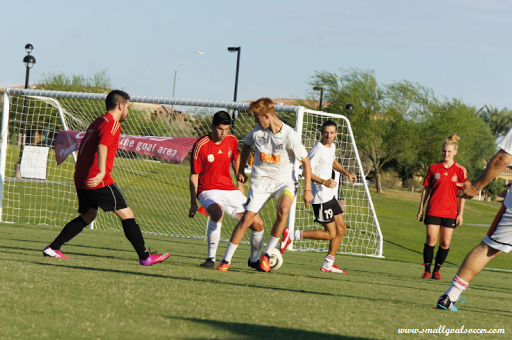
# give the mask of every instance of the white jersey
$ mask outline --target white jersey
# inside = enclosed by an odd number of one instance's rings
[[[292,180],[296,180],[293,176],[293,163],[295,159],[300,161],[308,155],[306,149],[302,144],[298,135],[291,127],[283,123],[283,127],[278,133],[274,134],[268,129],[263,129],[258,125],[245,137],[244,144],[251,145],[255,145],[256,149],[251,176],[251,184],[267,184]]]
[[[308,156],[310,160],[312,173],[324,180],[332,178],[333,163],[335,159],[335,144],[333,143],[330,148],[326,147],[319,141],[310,151]],[[338,185],[332,189],[320,183],[312,182],[312,193],[314,197],[312,204],[318,204],[325,203],[333,199],[336,196]]]
[[[511,125],[506,135],[503,139],[498,145],[498,147],[502,149],[505,152],[511,155],[512,155],[512,125]],[[509,190],[507,195],[505,198],[504,202],[505,206],[509,209],[512,208],[512,190]]]

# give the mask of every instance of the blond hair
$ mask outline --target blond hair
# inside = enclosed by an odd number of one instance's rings
[[[460,137],[456,134],[451,134],[443,143],[443,148],[445,144],[446,145],[450,145],[454,146],[454,149],[457,150],[458,148],[458,142],[460,139]]]
[[[264,97],[255,101],[250,104],[249,111],[253,113],[254,115],[273,114],[275,115],[275,104],[270,98]]]

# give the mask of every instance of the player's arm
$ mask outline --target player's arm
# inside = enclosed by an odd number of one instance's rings
[[[106,165],[107,159],[108,149],[107,145],[99,144],[97,148],[97,160],[98,164],[99,172],[95,177],[89,179],[87,182],[88,187],[93,188],[97,186],[101,183],[104,178],[106,174]]]
[[[337,171],[348,177],[349,179],[352,183],[356,183],[357,181],[357,176],[348,172],[337,160],[334,160],[333,163],[333,169]]]
[[[311,166],[310,162],[309,157],[305,156],[301,161],[303,170],[303,174],[305,182],[305,185],[303,199],[306,207],[308,206],[311,201],[312,203],[313,198],[314,198],[311,191],[311,183],[312,175]]]
[[[241,156],[239,156],[238,159],[235,159],[235,157],[233,157],[231,163],[232,167],[235,177],[237,184],[237,190],[238,190],[243,194],[244,194],[244,190],[243,183],[239,181],[238,180],[238,174],[240,170],[240,162]],[[244,170],[244,166],[242,166],[242,172],[246,172]]]
[[[195,214],[198,208],[197,202],[197,198],[198,179],[199,175],[191,173],[189,181],[190,191],[190,204],[189,217],[194,217]]]
[[[247,176],[244,171],[245,165],[249,156],[251,149],[252,146],[244,143],[241,154],[239,164],[237,176],[238,181],[244,184],[247,180]]]
[[[462,225],[463,221],[463,213],[465,205],[465,199],[463,198],[459,198],[458,207],[458,212],[456,220],[456,225],[458,226]]]
[[[467,199],[471,199],[479,193],[479,189],[482,189],[486,186],[493,180],[511,163],[512,159],[512,155],[500,149],[493,157],[489,162],[486,167],[484,171],[477,180],[472,182],[468,181],[464,183],[458,183],[457,185],[460,187],[465,187],[457,196],[461,198]]]
[[[420,205],[417,217],[418,221],[420,221],[420,223],[423,219],[423,213],[424,205],[430,193],[430,189],[428,186],[424,186],[421,197],[420,201]]]

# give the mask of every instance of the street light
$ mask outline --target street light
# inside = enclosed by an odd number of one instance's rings
[[[192,53],[187,59],[181,66],[179,69],[175,70],[174,80],[173,89],[173,100],[175,97],[175,91],[176,77],[178,72],[189,60],[195,53],[202,55],[204,55],[204,52],[198,50],[193,52]],[[173,110],[173,106],[172,104],[172,108]]]
[[[350,115],[352,111],[353,113],[354,106],[351,104],[347,104],[345,108],[345,109],[347,113],[347,117],[350,122]]]
[[[324,88],[320,86],[316,86],[312,89],[316,91],[320,91],[320,96],[319,111],[321,111],[322,107],[323,92]]]
[[[26,111],[27,99],[28,98],[24,97],[24,101],[22,113],[22,121],[20,135],[20,147],[19,162],[15,166],[15,178],[21,178],[20,166],[26,140],[26,135],[25,131],[26,127]],[[28,89],[29,83],[29,72],[36,62],[36,59],[30,54],[33,50],[33,44],[26,44],[25,47],[27,54],[24,58],[23,61],[26,67],[25,89]]]
[[[232,53],[237,52],[237,59],[236,74],[235,83],[234,96],[234,100],[232,101],[236,102],[237,100],[237,90],[238,84],[239,70],[240,58],[241,48],[240,46],[238,47],[228,47],[228,51]],[[235,122],[236,116],[236,109],[233,113],[232,124],[231,129],[231,133],[234,133]]]

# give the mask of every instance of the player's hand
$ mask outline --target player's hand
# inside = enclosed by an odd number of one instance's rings
[[[457,195],[457,197],[467,199],[471,199],[477,195],[478,195],[479,191],[473,185],[470,181],[468,181],[464,183],[457,183],[456,185],[460,188],[465,187],[464,189],[460,191]]]
[[[456,226],[459,226],[463,224],[463,217],[462,215],[458,215],[456,219]]]
[[[105,174],[100,173],[94,177],[89,179],[87,182],[87,186],[91,188],[93,188],[97,186],[101,183],[105,176]]]
[[[238,181],[237,182],[237,190],[238,190],[243,194],[245,194],[245,191],[243,183],[242,183]]]
[[[196,202],[195,204],[191,204],[191,206],[189,212],[189,217],[193,218],[195,215],[198,209],[198,206]]]
[[[419,222],[422,222],[423,220],[423,212],[421,209],[418,213],[417,218]]]
[[[352,183],[356,183],[357,181],[357,176],[353,174],[351,174],[347,175],[347,176]]]
[[[326,180],[323,180],[322,183],[323,185],[332,189],[332,188],[336,187],[337,183],[337,182],[333,180],[335,179],[330,179]]]
[[[305,204],[305,207],[308,207],[310,203],[311,203],[314,198],[310,190],[306,191],[304,191],[303,199]]]
[[[245,173],[245,172],[242,171],[241,173],[238,173],[237,178],[238,182],[245,183],[246,183],[248,177],[247,176]]]

